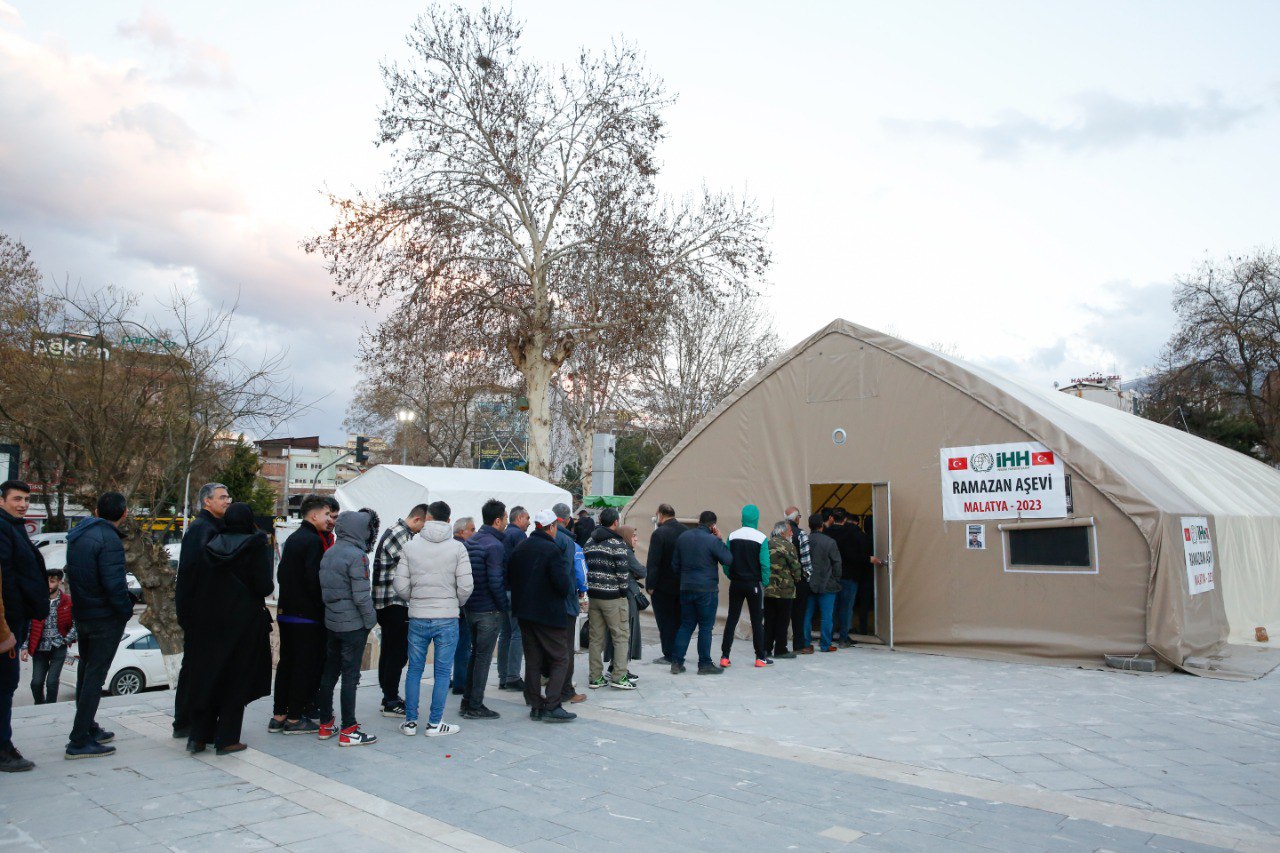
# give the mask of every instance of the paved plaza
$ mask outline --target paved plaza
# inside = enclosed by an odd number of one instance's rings
[[[575,723],[560,726],[531,722],[518,695],[490,690],[487,703],[503,715],[497,721],[463,721],[462,733],[445,739],[405,738],[377,710],[376,677],[366,672],[360,692],[361,719],[381,740],[370,748],[342,749],[333,741],[266,735],[267,699],[250,706],[245,729],[251,750],[231,757],[188,756],[169,733],[171,692],[103,700],[120,751],[108,759],[72,762],[61,758],[73,708],[69,703],[15,710],[15,741],[38,768],[3,780],[1,847],[56,850],[525,850],[603,849],[788,850],[1280,850],[1280,676],[1240,684],[1181,675],[1144,676],[914,654],[861,646],[853,650],[782,661],[764,671],[737,664],[720,677],[673,676],[664,668],[637,662],[638,691],[592,690]],[[585,655],[578,655],[579,687],[584,688]],[[457,697],[450,697],[447,719],[456,720]]]

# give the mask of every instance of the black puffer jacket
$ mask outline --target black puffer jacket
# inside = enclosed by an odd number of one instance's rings
[[[66,573],[72,594],[72,610],[75,620],[118,619],[128,621],[134,608],[127,587],[123,536],[116,526],[105,520],[95,517],[79,524],[68,533]]]
[[[689,530],[686,526],[673,518],[666,521],[657,527],[651,535],[646,563],[647,571],[646,585],[648,589],[671,593],[680,593],[680,577],[672,568],[672,561],[674,556],[677,539]]]

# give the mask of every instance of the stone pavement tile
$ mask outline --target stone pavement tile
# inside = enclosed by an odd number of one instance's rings
[[[337,851],[344,853],[389,853],[400,848],[358,832],[346,832],[331,836],[303,841],[283,847],[293,853],[333,853]],[[414,846],[414,851],[426,851],[438,849],[436,843],[424,838],[421,843]]]
[[[980,756],[963,758],[948,759],[932,762],[937,768],[953,773],[980,778],[1002,781],[1008,781],[1016,775],[1001,763],[997,763],[995,760]]]
[[[1101,783],[1081,773],[1071,770],[1057,770],[1055,771],[1036,771],[1019,774],[1022,781],[1032,783],[1039,787],[1054,791],[1078,790],[1082,789],[1107,787]]]
[[[1114,762],[1123,767],[1138,768],[1176,768],[1183,765],[1166,755],[1166,751],[1151,751],[1139,749],[1135,750],[1124,749],[1107,754]]]
[[[1242,804],[1234,806],[1234,810],[1255,820],[1258,824],[1266,827],[1271,831],[1280,830],[1280,806],[1272,804],[1262,806]]]
[[[505,845],[514,846],[541,838],[555,838],[571,831],[572,827],[556,822],[545,820],[538,816],[503,806],[499,806],[470,814],[466,820],[457,822],[468,831]]]
[[[1019,774],[1040,771],[1058,771],[1064,769],[1064,765],[1054,760],[1039,754],[1030,754],[1026,755],[1014,755],[997,757],[992,760],[1005,768]]]
[[[3,796],[0,800],[0,816],[5,815],[14,805],[30,800],[40,800],[72,794],[74,790],[66,777],[41,777],[42,770],[38,765],[36,770],[28,773],[25,778],[15,775],[13,784],[6,785]]]
[[[208,811],[198,811],[185,814],[158,818],[133,824],[137,828],[160,843],[172,845],[181,840],[205,834],[234,829],[235,825],[223,818]]]
[[[210,810],[237,824],[243,826],[305,813],[308,809],[283,797],[272,796],[215,807]]]
[[[1240,806],[1270,806],[1275,809],[1277,791],[1266,792],[1249,786],[1233,784],[1229,782],[1202,779],[1198,782],[1191,783],[1196,793],[1214,802],[1235,807]]]
[[[5,819],[41,841],[72,834],[89,833],[124,823],[118,817],[102,807],[90,804],[82,795],[71,793],[40,800],[27,800],[17,805],[13,810],[5,809],[3,813]],[[15,780],[11,785],[21,784]]]
[[[1114,788],[1094,788],[1079,790],[1068,790],[1061,792],[1086,799],[1090,799],[1143,809],[1150,809],[1149,804],[1121,790]]]
[[[1051,759],[1068,769],[1077,770],[1091,775],[1091,771],[1098,770],[1112,769],[1120,767],[1115,762],[1104,756],[1085,750],[1068,753],[1055,753]]]
[[[1137,769],[1117,766],[1109,768],[1098,768],[1085,771],[1089,777],[1111,788],[1142,786],[1160,784],[1162,778],[1158,769]]]
[[[1151,833],[1100,824],[1089,821],[1068,818],[1063,820],[1049,837],[1050,840],[1059,839],[1095,849],[1100,847],[1112,849],[1124,846],[1139,848],[1147,844],[1153,837]]]
[[[212,808],[259,799],[267,798],[273,796],[270,792],[250,783],[237,781],[224,783],[202,788],[196,788],[183,792],[203,808]]]
[[[1191,767],[1202,768],[1236,764],[1237,762],[1230,758],[1209,750],[1191,748],[1166,750],[1164,755],[1168,758]]]
[[[212,832],[177,840],[170,843],[172,849],[181,853],[218,853],[231,850],[262,850],[275,848],[274,843],[247,829],[237,828]]]
[[[1147,844],[1146,853],[1153,851],[1177,851],[1177,853],[1221,853],[1225,849],[1188,840],[1156,835]]]
[[[936,836],[908,829],[894,829],[882,834],[867,834],[852,845],[858,849],[867,849],[908,853],[915,851],[974,851],[991,849],[974,845],[963,839],[940,839]]]
[[[244,827],[278,845],[288,845],[341,833],[345,828],[336,821],[314,813],[308,813],[251,824]],[[335,807],[340,807],[340,803],[335,803]]]
[[[116,804],[137,802],[170,794],[174,791],[173,786],[133,774],[112,773],[114,774],[91,778],[73,778],[68,780],[69,784],[81,793],[99,805],[110,807]]]
[[[543,839],[538,839],[531,842],[525,843],[518,845],[518,849],[527,853],[565,853],[565,851],[573,849],[553,840]]]
[[[156,797],[143,796],[110,804],[107,808],[127,823],[133,824],[156,818],[168,817],[201,810],[201,806],[189,797],[185,793],[171,793]]]
[[[131,825],[119,825],[86,833],[77,833],[54,838],[43,838],[43,849],[50,851],[114,851],[131,850],[153,843],[152,839]]]

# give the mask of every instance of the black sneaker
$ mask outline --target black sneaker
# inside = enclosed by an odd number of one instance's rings
[[[117,748],[100,744],[93,741],[79,746],[67,745],[65,752],[65,759],[73,759],[104,757],[115,754]]]
[[[652,664],[662,665],[665,666],[670,665],[673,663],[670,659],[665,656],[662,656],[651,661]]]
[[[186,749],[189,753],[196,754],[204,752],[208,744],[198,741],[191,737],[187,739]]]
[[[115,738],[115,733],[102,729],[99,725],[95,724],[91,727],[90,735],[97,744],[104,745],[111,743]]]
[[[698,675],[711,675],[720,674],[724,671],[722,668],[714,664],[710,664],[706,665],[700,665],[698,668]]]
[[[678,663],[672,662],[670,670],[672,674],[680,674],[686,672],[686,667],[683,663]]]
[[[283,725],[281,733],[285,735],[309,735],[318,734],[320,729],[319,724],[315,721],[304,717],[292,722],[286,721]]]
[[[284,732],[286,725],[286,720],[278,720],[274,717],[270,717],[267,730],[269,734],[279,734]]]
[[[498,685],[500,690],[523,691],[526,686],[522,678],[514,678]]]
[[[531,708],[529,715],[530,719],[539,721],[543,719],[543,713],[542,709]]]
[[[470,712],[470,706],[468,702],[464,699],[460,704],[459,709],[459,716],[464,716]]]
[[[402,718],[405,716],[405,708],[404,701],[397,700],[391,704],[384,703],[381,708],[381,713],[383,717]]]
[[[35,766],[34,762],[24,758],[15,746],[0,747],[0,772],[22,772],[32,770]]]
[[[566,723],[575,720],[577,716],[575,713],[566,711],[561,707],[556,707],[555,709],[543,712],[541,717],[542,721],[552,723]]]
[[[477,707],[469,707],[461,713],[463,717],[469,719],[496,719],[500,718],[500,714],[489,709],[482,704]]]
[[[189,738],[190,732],[190,725],[181,725],[181,726],[174,724],[172,731],[172,737],[175,739],[184,739]]]

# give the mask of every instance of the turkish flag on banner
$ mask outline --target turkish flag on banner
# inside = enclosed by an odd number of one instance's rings
[[[1055,461],[1053,452],[1046,451],[1033,453],[1032,465],[1053,465]]]
[[[968,469],[968,460],[964,457],[955,457],[948,460],[948,469],[952,471]]]

